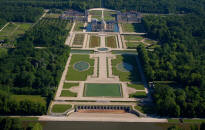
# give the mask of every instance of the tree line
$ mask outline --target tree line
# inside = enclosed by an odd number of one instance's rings
[[[177,16],[176,15],[170,16],[149,16],[145,17],[143,22],[148,33],[147,36],[153,39],[158,40],[161,47],[154,48],[154,51],[147,51],[143,45],[139,46],[137,50],[139,54],[140,60],[144,67],[144,71],[149,81],[173,81],[176,83],[174,85],[166,84],[155,84],[155,88],[153,94],[154,101],[156,106],[157,113],[163,116],[179,117],[205,117],[204,108],[205,110],[205,92],[204,94],[205,86],[205,61],[204,59],[205,55],[204,51],[205,47],[205,39],[204,35],[205,29],[205,15],[189,14],[191,15]]]

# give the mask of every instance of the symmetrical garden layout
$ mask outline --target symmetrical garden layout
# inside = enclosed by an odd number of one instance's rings
[[[74,22],[73,26],[70,32],[65,44],[70,46],[72,48],[71,53],[67,61],[56,95],[54,100],[51,104],[50,114],[53,115],[63,115],[61,116],[70,115],[66,118],[72,118],[73,113],[86,112],[104,112],[107,110],[120,110],[120,112],[127,112],[134,111],[138,113],[138,115],[144,115],[136,110],[137,101],[145,100],[149,100],[146,81],[136,53],[136,47],[138,44],[140,42],[151,45],[153,43],[147,43],[144,41],[148,40],[143,37],[144,33],[138,32],[124,32],[120,24],[118,24],[119,32],[87,32],[86,27],[88,23],[80,23]],[[96,12],[99,11],[101,15],[106,14],[106,10],[95,10]],[[135,44],[135,48],[129,49],[130,44]],[[82,30],[81,27],[80,26],[84,25],[84,28]],[[129,25],[128,31],[131,27]],[[98,18],[104,18],[104,16]],[[108,18],[109,15],[105,17]]]

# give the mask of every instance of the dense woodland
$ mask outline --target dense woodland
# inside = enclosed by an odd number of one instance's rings
[[[205,16],[203,15],[189,14],[191,15],[177,16],[148,16],[144,18],[144,24],[150,38],[158,40],[161,47],[155,48],[155,50],[151,52],[146,50],[143,46],[138,47],[139,56],[144,66],[144,70],[147,77],[148,81],[174,81],[174,83],[168,84],[155,84],[155,88],[153,96],[155,101],[158,114],[165,116],[172,116],[177,117],[181,116],[188,117],[205,117],[205,55],[204,51],[205,47]]]

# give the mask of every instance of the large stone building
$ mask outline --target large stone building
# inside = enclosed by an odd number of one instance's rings
[[[130,12],[124,12],[126,13],[117,12],[117,21],[120,23],[141,23],[142,16],[141,13],[140,13],[136,11],[132,11]]]
[[[100,21],[93,19],[95,20],[92,20],[90,24],[91,24],[91,31],[94,32],[100,32],[104,31],[105,32],[114,32],[114,27],[116,23],[115,21],[103,21],[105,20]]]

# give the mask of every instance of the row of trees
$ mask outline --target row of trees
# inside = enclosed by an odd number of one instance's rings
[[[10,22],[10,21],[17,22],[34,22],[42,15],[43,11],[43,9],[41,8],[25,6],[20,7],[18,6],[8,6],[1,4],[1,1],[0,4],[0,19],[3,19]]]
[[[139,46],[137,50],[138,50],[139,56],[144,68],[145,73],[149,81],[173,81],[176,83],[173,85],[168,84],[160,85],[156,84],[153,96],[158,114],[164,116],[168,116],[199,117],[205,117],[204,108],[205,110],[205,92],[204,94],[205,86],[205,61],[204,59],[205,55],[204,51],[205,47],[205,39],[204,35],[205,29],[205,15],[201,14],[200,15],[192,14],[191,15],[177,16],[149,16],[145,17],[143,22],[148,33],[147,36],[153,39],[158,40],[161,47],[155,48],[153,52],[147,51],[144,46]]]

